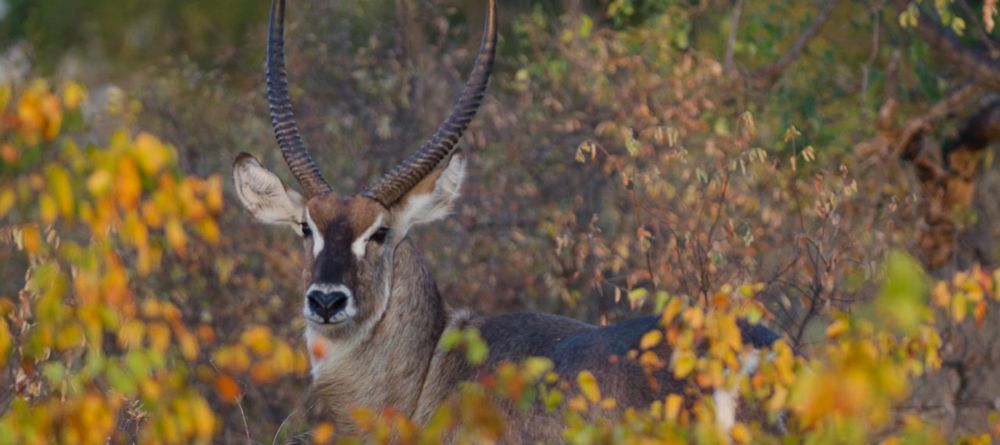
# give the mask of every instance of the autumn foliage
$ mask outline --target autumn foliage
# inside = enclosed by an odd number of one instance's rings
[[[767,22],[774,9],[802,21],[816,14],[808,1],[766,6],[739,1],[744,27],[724,56],[725,32],[697,33],[695,27],[727,30],[730,18],[678,1],[603,1],[600,11],[519,9],[503,27],[497,70],[487,100],[463,142],[472,167],[461,205],[448,221],[417,236],[447,302],[491,313],[520,309],[547,310],[600,324],[655,313],[661,321],[626,358],[651,371],[665,367],[693,388],[648,406],[623,410],[591,372],[557,376],[546,358],[508,364],[461,386],[424,426],[398,412],[352,407],[351,415],[370,441],[385,443],[490,443],[502,439],[505,407],[559,411],[566,443],[840,443],[987,444],[1000,439],[1000,354],[1000,270],[988,252],[997,251],[996,174],[991,155],[965,153],[971,174],[960,206],[949,208],[940,190],[951,186],[947,169],[931,179],[902,162],[890,138],[915,128],[903,145],[940,136],[920,113],[961,81],[936,74],[923,43],[910,41],[907,52],[877,46],[862,55],[837,42],[856,31],[835,27],[783,75],[759,59],[779,59],[799,25]],[[81,83],[34,75],[0,86],[0,443],[266,443],[298,436],[315,443],[362,440],[338,437],[331,424],[304,422],[298,405],[309,381],[307,356],[327,354],[323,342],[306,351],[299,308],[301,245],[292,235],[258,225],[231,203],[230,163],[237,151],[250,150],[271,165],[279,166],[256,71],[236,79],[172,58],[162,72],[127,75],[118,87],[93,80]],[[290,69],[301,81],[293,95],[304,133],[338,189],[354,193],[436,126],[467,63],[460,21],[449,15],[432,29],[410,29],[410,38],[444,42],[419,54],[399,50],[388,32],[334,34],[351,45],[306,45],[289,52]],[[372,14],[394,12],[384,1],[372,12],[303,2],[306,11],[293,14],[298,36],[341,32]],[[925,16],[906,6],[887,23],[866,8],[842,4],[832,12],[900,39]],[[758,414],[724,429],[718,423],[713,389],[732,391]],[[490,352],[476,330],[446,332],[440,346],[461,349],[472,364],[485,362]],[[739,322],[762,322],[782,335],[773,348],[758,351],[741,342]],[[951,32],[970,25],[945,2],[923,2]],[[996,2],[984,2],[976,16],[991,24]],[[864,89],[856,89],[847,72],[864,72]],[[928,238],[949,243],[926,254]],[[988,233],[970,243],[964,235]]]

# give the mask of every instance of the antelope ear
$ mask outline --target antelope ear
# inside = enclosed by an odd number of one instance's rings
[[[236,193],[245,208],[259,221],[270,224],[290,225],[298,232],[304,220],[305,199],[299,193],[287,187],[279,177],[265,168],[251,155],[244,152],[239,154],[234,163],[234,171],[233,175]]]
[[[401,198],[392,208],[392,226],[395,239],[401,239],[405,237],[411,227],[439,220],[450,214],[454,203],[460,194],[460,188],[465,176],[465,159],[460,152],[456,151],[447,162],[446,167],[437,169],[422,180]]]

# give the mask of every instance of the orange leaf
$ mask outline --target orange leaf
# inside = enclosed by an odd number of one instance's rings
[[[220,374],[215,380],[214,385],[216,390],[220,397],[220,399],[227,403],[233,403],[237,402],[241,395],[239,384],[230,376],[226,374]]]
[[[328,422],[322,422],[313,429],[313,444],[324,444],[330,442],[333,438],[335,430],[334,426]]]
[[[324,358],[326,354],[326,344],[323,340],[319,339],[314,339],[310,345],[310,352],[314,360],[320,360]]]

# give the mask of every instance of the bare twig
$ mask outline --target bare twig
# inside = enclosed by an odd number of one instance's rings
[[[777,80],[781,73],[791,65],[801,54],[807,46],[819,33],[830,17],[839,0],[826,0],[821,6],[820,10],[816,16],[810,24],[783,55],[776,60],[760,68],[753,72],[752,76],[762,80],[768,84],[772,83]]]
[[[730,21],[730,28],[728,34],[723,66],[726,72],[731,72],[733,68],[735,46],[739,27],[740,19],[745,2],[745,0],[737,0],[732,11]]]

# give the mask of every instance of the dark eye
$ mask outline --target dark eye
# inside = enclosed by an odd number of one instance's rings
[[[302,236],[305,238],[310,238],[312,235],[311,229],[309,227],[307,223],[300,223]]]
[[[380,227],[370,236],[369,240],[379,244],[383,244],[389,232],[389,228],[385,227]]]

